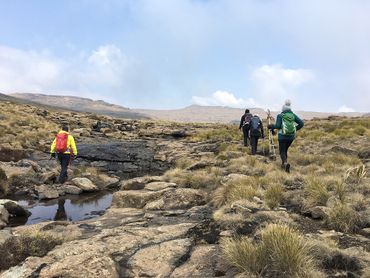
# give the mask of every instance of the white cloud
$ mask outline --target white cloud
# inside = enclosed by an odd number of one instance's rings
[[[287,98],[291,98],[298,93],[298,91],[302,85],[311,81],[314,79],[314,75],[313,71],[306,69],[295,69],[285,68],[281,65],[263,65],[263,66],[256,68],[252,73],[250,78],[253,83],[254,94],[257,100],[267,105],[279,103],[283,102]]]
[[[82,55],[78,52],[73,56],[68,59],[62,60],[47,51],[31,51],[12,48],[0,45],[0,92],[6,93],[21,92],[41,93],[71,95],[103,99],[127,105],[128,99],[137,99],[137,94],[150,92],[150,89],[155,88],[156,82],[146,68],[137,60],[124,54],[121,49],[114,45],[104,45],[99,47],[89,54]]]
[[[345,105],[342,105],[338,110],[339,113],[344,113],[355,112],[355,111],[354,109],[349,107]]]
[[[256,107],[257,105],[253,98],[245,99],[235,97],[232,93],[225,91],[217,91],[213,93],[211,97],[205,97],[193,96],[192,99],[193,103],[200,105],[207,106],[225,106],[238,108],[251,107]]]
[[[26,51],[12,48],[0,45],[0,90],[4,92],[25,91],[35,90],[39,91],[45,88],[49,88],[59,81],[58,79],[62,72],[63,66],[63,62],[51,56],[45,51],[38,52],[32,51]]]

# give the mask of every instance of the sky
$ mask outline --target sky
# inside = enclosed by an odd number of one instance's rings
[[[0,0],[0,93],[19,92],[77,96],[103,100],[131,108],[174,109],[194,104],[203,105],[216,105],[245,108],[256,107],[280,109],[285,99],[291,99],[293,109],[302,110],[339,112],[370,111],[370,1],[363,0],[144,0]]]

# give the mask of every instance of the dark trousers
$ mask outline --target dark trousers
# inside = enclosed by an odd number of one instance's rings
[[[288,157],[288,150],[291,145],[293,141],[294,140],[283,140],[279,141],[279,150],[281,159],[283,164],[286,163],[287,163]]]
[[[64,154],[58,153],[58,159],[61,165],[61,170],[59,178],[59,183],[63,183],[67,180],[68,176],[67,171],[70,160],[70,154]]]
[[[244,146],[248,146],[249,132],[250,127],[249,125],[245,125],[242,127],[244,139]]]
[[[251,144],[251,149],[252,155],[255,155],[257,151],[258,142],[259,138],[259,136],[252,136],[252,134],[250,138]]]

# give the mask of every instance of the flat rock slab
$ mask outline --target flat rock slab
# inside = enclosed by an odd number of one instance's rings
[[[144,189],[145,185],[152,182],[157,182],[162,181],[163,178],[159,176],[147,176],[143,177],[139,177],[127,180],[121,181],[119,185],[119,188],[121,188],[121,190],[139,190]]]
[[[145,190],[154,191],[159,191],[165,189],[171,188],[175,188],[177,185],[175,183],[165,182],[153,182],[146,184],[144,188]]]
[[[142,208],[148,203],[160,197],[164,192],[165,191],[154,191],[134,190],[128,190],[124,191],[120,191],[116,192],[113,194],[112,205],[113,206],[121,208]]]

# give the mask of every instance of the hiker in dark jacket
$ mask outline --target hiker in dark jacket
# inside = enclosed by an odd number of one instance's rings
[[[241,118],[239,129],[242,129],[244,138],[244,146],[248,146],[249,132],[250,121],[253,115],[250,112],[248,108],[247,110],[246,108],[245,113]]]
[[[282,107],[282,111],[277,117],[275,125],[269,125],[268,128],[273,130],[278,128],[279,132],[278,134],[279,148],[280,155],[282,162],[282,169],[289,173],[290,171],[290,165],[288,162],[288,150],[294,140],[296,136],[296,131],[300,130],[304,126],[304,122],[295,114],[291,111],[291,103],[288,99]]]
[[[249,129],[251,145],[251,154],[254,155],[255,155],[257,151],[258,141],[260,137],[264,139],[264,135],[263,124],[261,120],[258,115],[254,115],[251,120],[250,122]]]

